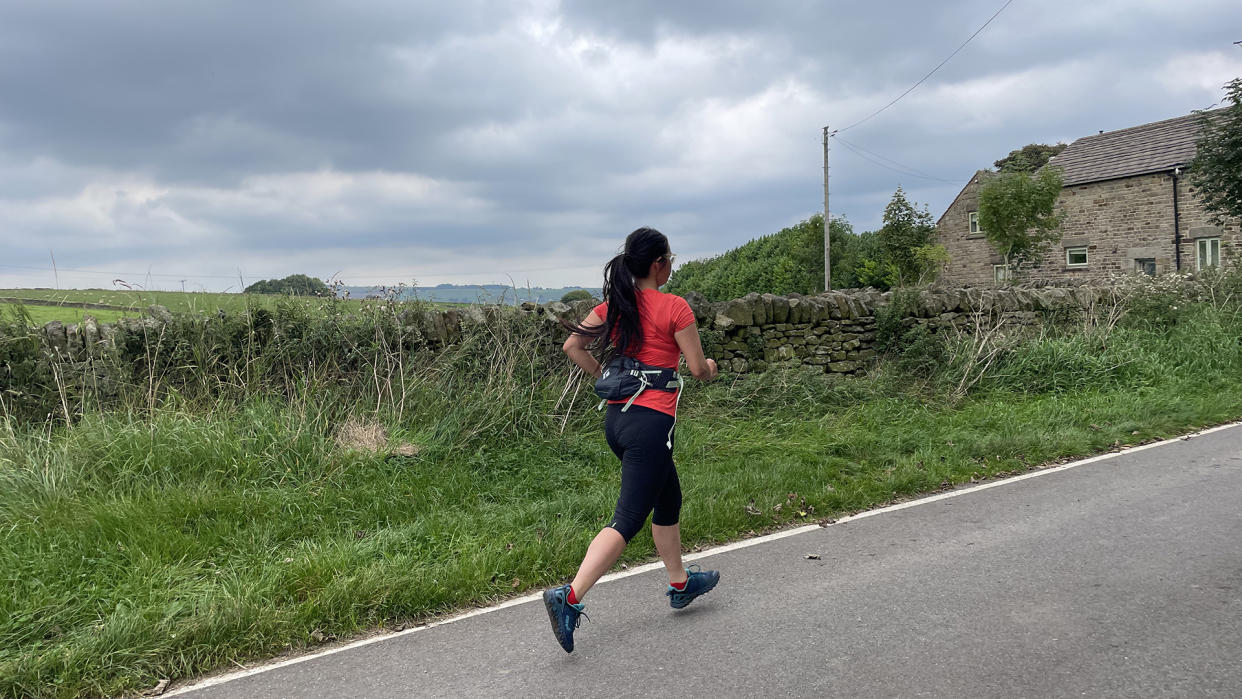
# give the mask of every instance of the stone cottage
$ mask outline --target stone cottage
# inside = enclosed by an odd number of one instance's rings
[[[1171,271],[1195,271],[1233,258],[1240,227],[1235,220],[1224,226],[1215,226],[1185,174],[1187,164],[1193,159],[1200,130],[1198,114],[1175,118],[1077,139],[1048,164],[1062,169],[1063,187],[1056,208],[1062,217],[1061,240],[1046,252],[1033,269],[1021,272],[1021,280],[1064,282],[1098,281],[1114,274],[1128,272],[1155,274]],[[979,189],[994,173],[982,170],[974,175],[937,223],[937,237],[952,258],[938,281],[949,286],[993,286],[1006,283],[1013,276],[980,230],[978,220]]]

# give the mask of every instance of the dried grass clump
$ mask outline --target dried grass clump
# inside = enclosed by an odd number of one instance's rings
[[[333,433],[333,439],[338,449],[345,451],[360,451],[376,454],[389,454],[393,456],[412,457],[417,456],[420,450],[418,445],[408,442],[401,442],[391,449],[388,448],[389,436],[386,428],[376,421],[364,418],[351,417],[337,426]]]
[[[334,441],[339,449],[365,451],[373,453],[379,453],[386,450],[388,435],[386,428],[377,422],[363,418],[351,417],[344,422],[337,426],[333,434]]]

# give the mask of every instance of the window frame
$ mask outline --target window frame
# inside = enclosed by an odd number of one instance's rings
[[[1134,258],[1135,267],[1134,272],[1141,274],[1148,274],[1148,276],[1156,276],[1156,262],[1154,258]],[[1145,267],[1148,263],[1152,271],[1149,275]]]
[[[1203,237],[1196,240],[1196,271],[1200,271],[1207,267],[1219,267],[1220,263],[1220,237]],[[1212,257],[1212,248],[1215,248],[1214,260],[1205,266],[1203,258],[1205,244],[1207,245],[1208,257]]]
[[[1012,280],[1011,271],[1008,265],[1002,264],[993,264],[994,283],[998,284],[1003,283],[1007,283]]]
[[[968,235],[982,235],[983,233],[978,221],[979,212],[975,210],[973,211],[968,211]]]
[[[1088,266],[1090,261],[1089,246],[1074,246],[1065,248],[1065,263],[1067,268],[1084,268]],[[1072,262],[1070,257],[1077,252],[1081,252],[1083,258],[1083,262]]]

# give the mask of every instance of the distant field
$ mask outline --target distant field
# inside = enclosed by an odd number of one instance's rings
[[[139,314],[152,304],[163,306],[173,312],[196,313],[213,313],[219,309],[235,312],[251,307],[270,307],[283,297],[275,295],[187,292],[106,290],[0,289],[0,297],[59,302],[69,304],[100,304],[117,307],[118,310],[91,309],[84,311],[79,308],[26,305],[26,309],[39,324],[56,320],[79,323],[84,312],[103,322],[110,322],[126,314],[118,309],[129,309],[128,315]],[[440,308],[460,307],[471,304],[437,302],[430,305]],[[343,303],[359,306],[362,299],[351,299]],[[0,301],[0,310],[7,305]]]
[[[75,324],[82,322],[84,315],[90,315],[100,322],[113,322],[128,313],[120,311],[93,309],[84,309],[73,307],[33,306],[26,305],[25,310],[35,325],[42,325],[54,321],[60,321],[67,324],[71,323]],[[15,304],[0,303],[0,319],[9,319],[17,308]],[[135,315],[133,311],[127,315]]]
[[[249,305],[266,305],[275,302],[276,296],[211,293],[109,290],[94,289],[78,290],[21,289],[0,290],[0,297],[24,298],[75,303],[92,303],[129,308],[140,311],[153,304],[164,306],[175,312],[213,312],[218,309],[233,310],[243,310]]]

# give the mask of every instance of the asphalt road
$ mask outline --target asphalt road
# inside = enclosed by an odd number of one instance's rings
[[[849,521],[754,546],[706,556],[698,563],[722,571],[721,586],[678,613],[667,607],[661,570],[603,582],[591,592],[575,653],[567,655],[555,644],[541,602],[532,601],[192,691],[181,696],[203,699],[252,697],[585,696],[1115,697],[1242,697],[1242,427],[1232,427],[1189,439]]]

